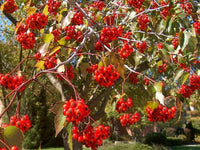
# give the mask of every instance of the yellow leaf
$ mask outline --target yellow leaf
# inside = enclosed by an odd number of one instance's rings
[[[87,67],[88,68],[91,66],[87,63],[81,63],[80,67],[81,75],[84,77],[86,77],[88,73],[87,71]]]
[[[4,10],[4,6],[7,2],[6,0],[1,6],[1,8],[0,8],[3,13]]]
[[[57,46],[54,48],[53,49],[49,56],[53,55],[55,53],[59,50],[60,50],[61,47],[59,46]]]
[[[54,38],[53,34],[49,33],[49,34],[42,35],[44,36],[42,38],[45,43],[51,43],[51,42]]]
[[[68,142],[70,149],[71,150],[73,150],[73,144],[72,135],[72,131],[71,129],[69,134],[68,132]]]
[[[153,110],[157,108],[159,104],[159,101],[153,102],[155,101],[147,101],[147,103],[145,107],[145,111],[147,107],[149,107]]]
[[[44,29],[41,29],[40,32],[42,35],[44,33]]]
[[[44,65],[45,61],[38,61],[36,65],[34,66],[37,67],[37,71],[42,70],[46,69],[45,68]]]
[[[31,0],[30,0],[25,4],[28,6],[32,5],[31,4]]]
[[[66,41],[64,37],[59,40],[58,41],[59,44],[61,45],[65,45],[66,43]]]
[[[125,80],[125,76],[124,73],[125,75],[125,70],[123,58],[122,60],[121,57],[112,52],[111,52],[110,56],[110,60],[111,64],[113,64],[115,67],[117,71],[124,80]]]
[[[27,15],[27,17],[30,15],[35,13],[37,9],[34,7],[29,7],[26,9]]]
[[[60,23],[62,19],[63,15],[61,14],[65,11],[67,11],[67,8],[62,8],[64,9],[60,10],[60,13],[58,17],[58,22]]]
[[[21,24],[23,23],[24,19],[24,18],[19,22],[18,22],[16,27],[15,30],[15,34],[16,34]]]
[[[49,14],[48,9],[48,5],[46,5],[43,11],[43,13],[47,16]]]

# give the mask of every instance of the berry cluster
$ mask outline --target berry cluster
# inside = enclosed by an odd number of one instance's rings
[[[149,85],[149,79],[145,78],[143,80],[145,85]]]
[[[83,18],[84,16],[81,12],[77,11],[73,16],[72,20],[71,21],[72,24],[75,25],[81,25],[85,22],[83,22]]]
[[[100,40],[104,43],[109,43],[113,41],[114,40],[115,40],[120,36],[121,36],[123,31],[122,26],[117,27],[119,28],[111,27],[104,27],[101,32],[100,35]]]
[[[6,89],[14,90],[16,88],[24,82],[24,80],[23,76],[19,75],[21,76],[11,76],[11,75],[7,73],[8,74],[2,75],[4,74],[0,74],[0,85],[4,86]],[[26,87],[23,87],[18,91],[22,92],[25,88]]]
[[[65,27],[66,35],[64,38],[66,39],[64,40],[78,40],[76,41],[81,42],[83,38],[82,32],[80,31],[76,31],[76,29],[75,25],[71,25],[73,26],[69,26]]]
[[[127,0],[127,4],[130,6],[132,6],[136,8],[141,8],[142,4],[143,4],[144,0]]]
[[[18,146],[12,146],[11,145],[10,150],[20,150],[16,147]],[[0,150],[8,150],[5,148],[1,148],[0,146]]]
[[[34,33],[31,32],[29,33],[24,32],[24,33],[19,34],[17,37],[17,39],[22,46],[23,49],[30,49],[34,48],[35,41],[35,37]]]
[[[167,107],[160,104],[159,103],[158,107],[153,110],[149,107],[146,108],[147,116],[149,121],[152,122],[156,122],[160,121],[164,122],[169,121],[174,118],[176,111],[176,107],[174,106],[170,108]]]
[[[102,19],[104,19],[104,22],[105,24],[110,26],[114,24],[115,15],[109,15],[111,16],[106,16]]]
[[[80,101],[75,101],[75,100],[71,98],[68,102],[67,100],[63,106],[63,115],[66,116],[66,121],[68,122],[72,122],[72,123],[77,125],[78,123],[83,122],[84,122],[85,118],[89,116],[90,112],[89,108],[85,103],[83,99],[79,100]]]
[[[122,126],[126,126],[131,125],[138,122],[139,121],[141,117],[139,113],[137,112],[133,113],[135,114],[125,114],[120,116],[120,121]]]
[[[95,44],[94,49],[95,47],[95,51],[96,49],[99,53],[99,51],[103,51],[105,49],[103,45],[102,45],[100,41],[97,41]],[[110,45],[107,43],[104,44],[109,48],[110,48]]]
[[[185,71],[188,72],[190,72],[190,68],[188,68],[188,66],[184,63],[180,63],[179,66],[181,68]]]
[[[45,62],[44,65],[46,69],[54,68],[57,64],[57,60],[55,52],[54,54],[48,57],[46,56]]]
[[[164,47],[163,43],[158,43],[157,46],[158,50],[159,48],[160,50],[164,48]]]
[[[92,150],[97,150],[95,149],[99,148],[97,147],[102,145],[102,141],[105,139],[107,139],[110,135],[110,128],[109,126],[99,125],[96,127],[95,128],[91,125],[87,125],[83,130],[83,131],[80,132],[78,129],[78,127],[74,126],[72,130],[73,134],[73,138],[79,142],[83,143],[87,148],[91,147]]]
[[[180,94],[184,95],[183,96],[183,97],[188,98],[192,95],[195,90],[199,90],[200,88],[200,76],[199,76],[195,74],[193,75],[191,75],[189,79],[189,83],[190,85],[188,86],[184,84],[181,86],[177,93]]]
[[[128,98],[125,102],[124,98],[121,98],[116,104],[116,110],[118,113],[122,113],[126,111],[130,108],[133,107],[133,103],[131,98]]]
[[[124,38],[128,40],[123,40],[122,39],[123,43],[127,43],[131,44],[131,39],[130,41],[132,34],[132,32],[127,32],[123,35],[123,39]]]
[[[70,80],[72,80],[74,78],[74,74],[73,67],[71,66],[67,67],[69,68],[65,67],[65,73],[62,74],[65,76]],[[63,78],[58,74],[57,73],[56,77],[61,80],[63,80]]]
[[[194,28],[196,33],[200,35],[200,22],[194,22],[193,25]]]
[[[2,127],[5,128],[9,126],[15,126],[20,129],[23,133],[28,130],[29,130],[30,126],[31,128],[31,123],[28,115],[24,115],[21,119],[17,118],[18,117],[12,116],[10,118],[10,124],[2,124]]]
[[[5,0],[6,3],[5,4],[3,7],[4,11],[9,14],[11,14],[18,9],[18,6],[16,5],[14,0]]]
[[[147,28],[148,24],[150,21],[147,14],[141,14],[143,15],[139,15],[138,18],[139,29],[141,30],[145,30]]]
[[[168,66],[165,62],[163,65],[162,63],[159,67],[158,65],[158,73],[161,73],[166,72],[167,66]]]
[[[173,38],[172,43],[172,44],[174,48],[175,49],[176,49],[179,43],[179,40],[177,37]]]
[[[133,51],[133,47],[127,43],[125,43],[122,48],[123,49],[119,50],[119,53],[121,57],[125,59],[126,58],[130,55],[131,55],[131,54]]]
[[[26,25],[22,24],[19,25],[21,26],[16,25],[15,30],[18,30],[16,31],[17,35],[19,35],[26,32],[28,29],[28,27]]]
[[[101,1],[96,1],[90,6],[100,11],[105,7],[105,4]]]
[[[58,11],[58,9],[61,5],[61,2],[60,1],[52,0],[48,0],[48,4],[47,2],[48,8],[48,12],[53,14],[56,15]]]
[[[133,84],[137,84],[139,82],[139,78],[137,76],[139,75],[135,73],[131,73],[129,76],[129,82]]]
[[[38,60],[39,62],[39,60],[41,57],[41,53],[39,52],[37,52],[34,56],[37,62]]]
[[[59,39],[61,33],[61,29],[60,28],[58,29],[54,29],[51,33],[53,34],[54,38],[54,42],[57,42]]]
[[[166,17],[171,15],[170,8],[171,10],[172,6],[167,6],[169,7],[164,7],[162,11],[161,10],[160,14],[164,20],[165,18],[166,20]],[[166,2],[163,0],[161,0],[161,6],[164,6],[169,5],[169,1],[167,2]]]
[[[89,73],[94,73],[98,68],[98,64],[93,64],[95,65],[91,65],[88,69],[87,67],[87,70]]]
[[[187,14],[191,14],[192,8],[191,4],[188,2],[184,3],[181,3],[180,5],[182,9],[184,9]]]
[[[26,20],[26,23],[29,28],[33,30],[39,29],[39,30],[44,28],[45,27],[47,23],[47,18],[48,20],[47,16],[42,13],[33,13],[35,14],[31,14]]]
[[[147,44],[144,40],[143,42],[137,42],[136,45],[137,50],[141,53],[145,53],[144,52],[147,48]]]
[[[108,87],[113,85],[115,81],[119,78],[119,73],[118,73],[113,65],[109,65],[110,66],[106,67],[101,66],[98,70],[97,69],[94,73],[93,79],[97,82],[98,82],[100,86]]]

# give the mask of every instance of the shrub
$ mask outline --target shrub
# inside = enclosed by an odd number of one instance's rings
[[[158,144],[159,145],[160,144],[165,145],[166,141],[166,138],[165,134],[161,133],[150,133],[152,134],[147,134],[145,137],[144,143],[149,145]]]
[[[183,145],[185,141],[183,141],[187,139],[186,138],[185,136],[185,139],[184,139],[181,137],[167,137],[166,144],[168,146],[181,145]]]
[[[163,132],[162,133],[166,135],[168,137],[175,137],[176,133],[176,129],[174,128],[167,128],[163,129]]]

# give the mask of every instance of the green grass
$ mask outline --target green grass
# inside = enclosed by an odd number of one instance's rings
[[[64,148],[44,148],[46,149],[41,149],[44,150],[64,150]],[[87,148],[83,148],[83,150],[92,150],[88,148]]]
[[[200,145],[196,145],[192,146],[172,146],[172,149],[175,150],[200,150]]]

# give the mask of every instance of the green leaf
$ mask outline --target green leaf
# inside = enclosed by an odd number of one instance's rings
[[[54,118],[55,132],[56,130],[55,137],[56,137],[64,127],[66,124],[66,118],[63,114],[63,105],[66,103],[62,102],[59,102],[55,104],[50,110],[55,114],[56,114],[55,118]]]
[[[137,51],[136,53],[135,51],[134,55],[133,59],[134,57],[135,67],[137,67],[140,63],[140,61],[141,57]]]
[[[183,31],[180,31],[179,34],[179,44],[182,49],[182,47],[185,39],[184,38],[184,36]]]
[[[88,73],[87,68],[89,68],[90,65],[87,63],[81,63],[80,67],[81,75],[84,77],[86,77]]]
[[[154,87],[157,93],[158,92],[162,92],[162,82],[157,82],[154,86]]]
[[[165,59],[165,60],[169,61],[169,55],[168,51],[164,48],[160,51],[161,53],[161,54]]]
[[[184,71],[183,69],[178,69],[175,74],[174,82],[175,81],[177,80],[183,75]]]
[[[181,78],[181,84],[184,84],[186,82],[190,75],[191,74],[187,73]]]
[[[73,145],[72,132],[72,128],[71,130],[72,126],[72,123],[68,123],[67,127],[68,137],[68,142],[70,149],[71,150],[73,150]]]
[[[18,149],[22,149],[22,143],[24,139],[24,137],[22,131],[18,128],[14,126],[9,126],[4,129],[4,133],[3,134],[5,143],[10,147],[14,145],[18,147]]]
[[[184,40],[182,48],[182,50],[184,50],[188,44],[191,36],[191,32],[187,31],[185,31],[184,34]]]
[[[157,26],[156,29],[156,33],[162,33],[165,29],[165,20],[163,18]]]

